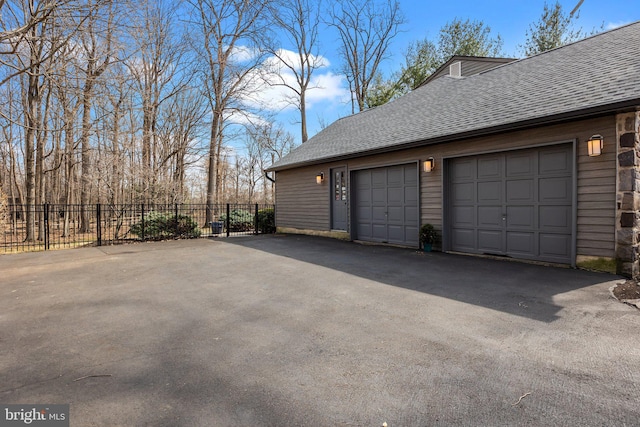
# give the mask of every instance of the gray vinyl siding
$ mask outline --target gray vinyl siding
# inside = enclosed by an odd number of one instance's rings
[[[616,205],[617,145],[615,127],[615,117],[611,116],[608,120],[602,123],[601,127],[593,131],[592,134],[600,133],[605,139],[603,154],[597,157],[588,157],[586,139],[582,140],[578,147],[578,180],[577,197],[578,201],[577,238],[578,254],[583,255],[605,257],[615,257],[615,227]],[[594,121],[590,121],[590,125],[595,125]]]
[[[462,61],[462,76],[471,76],[496,67],[502,64],[501,63],[486,61],[488,62],[482,61]]]
[[[329,180],[328,170],[316,166],[276,172],[276,223],[278,227],[287,227],[301,229],[325,231],[329,230],[330,211]],[[316,175],[322,171],[325,175],[325,182],[321,185],[316,184]]]
[[[462,58],[453,58],[449,61],[432,75],[425,82],[431,81],[444,76],[449,75],[450,70],[449,66],[456,62],[461,62],[461,76],[471,76],[494,68],[506,63],[514,61],[514,59],[486,58],[475,58],[471,57],[467,58]]]
[[[361,169],[420,162],[429,157],[435,157],[436,167],[431,173],[424,173],[420,165],[420,205],[421,223],[431,223],[442,231],[443,224],[443,162],[450,158],[558,143],[570,143],[577,138],[577,255],[615,257],[616,152],[615,129],[615,115],[508,133],[495,136],[476,138],[377,155],[366,156],[314,166],[281,171],[277,173],[276,197],[278,226],[317,230],[330,230],[330,196],[327,181],[322,185],[315,184],[315,175],[323,170],[326,178],[331,167],[346,166],[348,173]],[[603,154],[598,157],[588,157],[586,142],[592,134],[602,134],[605,139]]]

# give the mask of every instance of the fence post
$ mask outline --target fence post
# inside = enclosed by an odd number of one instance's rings
[[[230,235],[230,205],[228,202],[226,205],[226,236],[229,237]]]
[[[96,215],[97,223],[96,227],[97,239],[97,244],[98,246],[102,246],[102,234],[101,213],[101,204],[97,203],[99,204],[96,204]]]
[[[49,251],[50,247],[49,224],[49,205],[50,204],[46,203],[43,205],[44,215],[43,233],[44,235],[44,249]]]
[[[178,209],[178,205],[176,202],[174,205],[174,210],[175,214],[174,219],[175,217],[175,237],[178,237],[179,231]]]
[[[254,234],[259,234],[258,225],[258,205],[256,202],[255,206],[254,225]]]
[[[141,225],[142,223],[141,230],[141,240],[144,241],[145,239],[145,218],[144,203],[142,203],[141,206]]]

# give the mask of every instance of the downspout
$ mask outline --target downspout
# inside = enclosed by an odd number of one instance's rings
[[[276,183],[275,179],[271,178],[268,174],[268,171],[265,171],[265,175],[266,179],[270,181],[275,184]]]

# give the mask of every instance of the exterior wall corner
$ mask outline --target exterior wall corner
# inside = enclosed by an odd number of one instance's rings
[[[629,113],[621,113],[616,116],[617,192],[616,201],[616,262],[618,274],[635,279],[640,278],[640,214],[638,209],[640,205],[640,111]]]

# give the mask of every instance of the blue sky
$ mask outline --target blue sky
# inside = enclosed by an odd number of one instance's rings
[[[435,41],[441,27],[455,18],[477,20],[482,21],[490,27],[493,35],[499,34],[502,38],[504,55],[510,57],[522,57],[519,46],[523,44],[529,25],[539,19],[545,4],[544,0],[447,0],[443,1],[413,0],[399,0],[402,9],[407,21],[403,28],[403,32],[395,38],[388,53],[390,57],[382,64],[382,70],[386,77],[399,68],[404,53],[411,42],[426,37]],[[337,34],[332,31],[327,30],[322,33],[320,53],[326,60],[328,66],[317,70],[315,76],[321,81],[318,85],[323,87],[310,90],[309,95],[311,102],[307,105],[308,131],[310,138],[321,130],[323,122],[326,126],[341,117],[348,116],[351,112],[346,82],[340,75],[341,60],[337,52],[338,45]],[[579,9],[580,15],[577,26],[589,32],[594,28],[610,29],[628,23],[640,20],[640,0],[585,0]],[[300,143],[300,134],[297,111],[290,108],[279,112],[274,118],[296,137],[296,143]],[[563,8],[567,14],[578,4],[579,0],[560,0]],[[277,91],[272,90],[265,96],[272,105],[276,105]],[[291,46],[281,46],[285,49],[291,49]],[[552,5],[556,1],[548,1]]]

